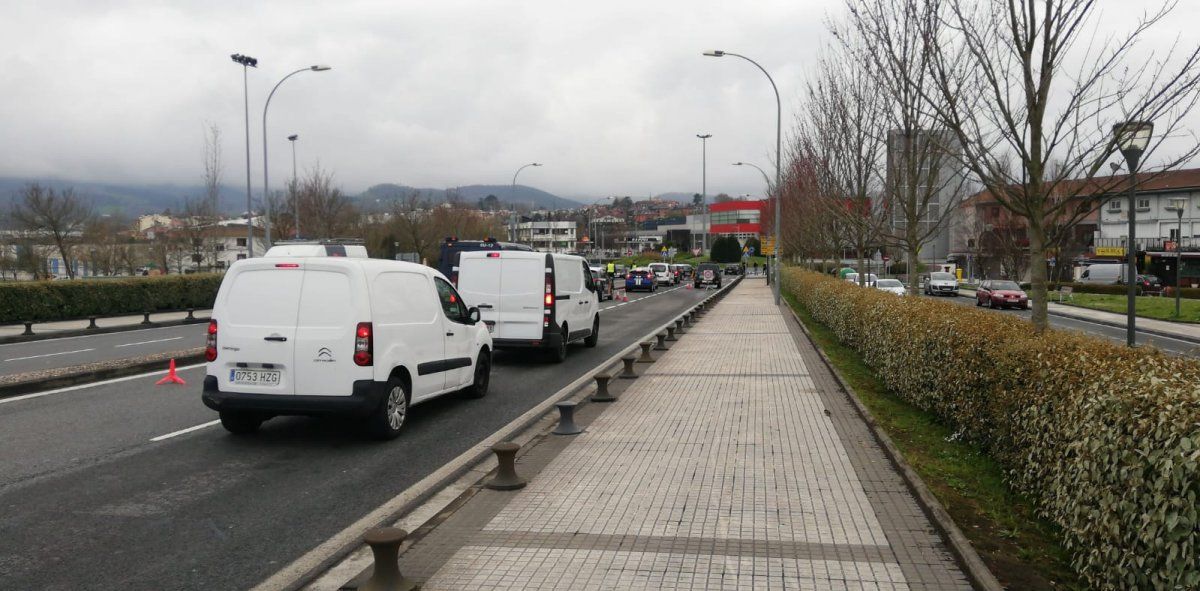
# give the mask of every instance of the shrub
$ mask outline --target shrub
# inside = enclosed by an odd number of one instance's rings
[[[966,438],[974,440],[1005,466],[1010,485],[1036,501],[1040,513],[1060,525],[1076,569],[1093,587],[1109,589],[1196,589],[1200,584],[1200,441],[1200,361],[1164,355],[1151,348],[1131,349],[1080,334],[1050,330],[1038,335],[1025,320],[940,302],[864,290],[820,274],[790,268],[784,276],[784,287],[844,343],[856,349],[893,392],[920,408],[937,414]]]
[[[176,310],[190,308],[209,308],[213,304],[222,276],[218,274],[200,274],[132,278],[124,279],[18,282],[0,284],[0,324],[27,321],[45,321],[125,314],[139,314],[146,311]]]

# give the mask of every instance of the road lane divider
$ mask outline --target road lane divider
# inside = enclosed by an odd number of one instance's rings
[[[149,344],[166,342],[183,339],[185,337],[180,336],[168,338],[152,340],[116,345],[115,348],[119,348],[126,347]]]
[[[155,437],[150,439],[151,442],[157,442],[210,427],[220,424],[220,420],[219,419],[182,429],[169,433]]]
[[[74,354],[93,351],[96,350],[93,348],[79,350],[59,352],[37,355],[5,359],[4,362],[20,361],[41,358]]]

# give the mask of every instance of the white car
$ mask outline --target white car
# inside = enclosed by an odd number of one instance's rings
[[[848,282],[858,285],[859,283],[859,273],[848,273],[844,279]],[[866,286],[873,286],[878,280],[877,274],[869,274],[866,279]]]
[[[906,295],[906,288],[898,279],[879,279],[874,281],[873,287],[877,289],[897,295]]]
[[[482,319],[492,332],[493,342],[497,348],[536,348],[546,350],[553,361],[560,362],[565,359],[569,342],[582,341],[586,347],[596,347],[600,332],[599,292],[586,261],[579,256],[521,251],[479,251],[461,253],[459,261],[458,286],[468,303],[480,309]]]
[[[669,264],[665,263],[651,263],[647,266],[654,274],[659,285],[675,285],[675,280],[674,275]]]
[[[958,296],[958,284],[956,274],[945,272],[935,272],[930,274],[929,278],[924,282],[924,293],[927,295],[940,295],[947,294],[953,296]]]
[[[267,257],[236,261],[229,269],[219,288],[208,329],[206,348],[207,365],[202,398],[208,407],[219,412],[223,427],[234,433],[252,433],[264,421],[276,415],[347,415],[365,418],[372,434],[389,440],[400,433],[410,406],[447,393],[463,390],[475,397],[486,395],[490,378],[492,340],[477,308],[469,308],[443,275],[428,267],[405,262],[363,258],[317,256],[313,257]]]

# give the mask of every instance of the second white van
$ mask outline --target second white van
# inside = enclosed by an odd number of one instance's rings
[[[552,360],[560,362],[566,358],[568,343],[582,341],[586,347],[596,347],[600,332],[599,294],[585,259],[572,255],[515,251],[462,252],[459,262],[458,287],[468,304],[479,308],[482,321],[488,325],[495,348],[535,348],[547,350]]]

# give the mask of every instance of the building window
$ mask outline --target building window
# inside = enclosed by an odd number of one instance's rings
[[[1108,211],[1113,212],[1121,212],[1121,200],[1117,199],[1109,200],[1108,207]]]
[[[1179,241],[1179,228],[1171,228],[1169,231],[1169,240],[1174,241]]]
[[[1150,209],[1150,200],[1147,198],[1138,198],[1136,201],[1136,206],[1138,211],[1144,211]]]
[[[236,241],[236,245],[240,247],[246,247],[247,245],[247,238],[237,238]]]

